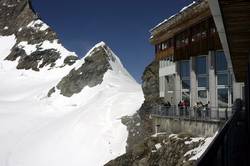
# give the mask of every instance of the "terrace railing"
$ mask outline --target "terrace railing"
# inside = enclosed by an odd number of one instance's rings
[[[246,118],[245,114],[247,110],[243,109],[243,107],[242,103],[239,99],[235,104],[233,116],[229,118],[229,119],[218,132],[218,133],[211,144],[209,146],[198,161],[197,164],[199,166],[236,166],[234,165],[241,166],[249,166],[249,161],[248,148],[247,148],[249,140],[248,141],[248,136],[246,128],[246,124],[245,122]]]
[[[174,106],[169,106],[171,107],[161,105],[153,108],[151,115],[160,117],[171,118],[176,118],[188,120],[205,121],[224,121],[228,119],[232,116],[233,112],[234,109],[232,107],[222,108],[216,107],[212,107],[204,108],[206,107],[197,108],[193,108],[189,107],[185,108],[181,108]]]

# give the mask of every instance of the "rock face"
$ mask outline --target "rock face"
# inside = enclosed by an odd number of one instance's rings
[[[128,117],[123,117],[122,121],[127,127],[128,132],[129,130],[129,135],[127,141],[127,153],[106,164],[106,166],[145,166],[150,165],[149,158],[145,158],[145,156],[149,155],[151,151],[153,144],[148,145],[147,143],[152,141],[153,130],[153,126],[151,118],[150,113],[155,106],[161,104],[163,101],[159,97],[159,73],[158,71],[159,67],[159,63],[156,61],[154,61],[146,67],[142,77],[142,87],[144,95],[145,100],[141,107],[135,115]],[[158,138],[154,138],[158,141]]]
[[[146,67],[142,77],[143,82],[142,85],[143,90],[145,99],[145,101],[149,101],[158,100],[159,98],[159,63],[156,61],[154,61]]]
[[[204,143],[204,139],[200,139],[196,141],[192,141],[191,135],[181,134],[175,135],[170,136],[164,135],[159,135],[156,137],[152,136],[147,138],[143,140],[139,143],[130,151],[114,160],[109,162],[104,166],[188,166],[195,165],[195,161],[189,161],[192,154],[188,153],[190,149],[193,149]]]
[[[83,64],[78,68],[75,68],[70,71],[70,73],[63,78],[61,80],[58,84],[49,91],[48,96],[50,96],[57,90],[59,90],[62,95],[67,97],[71,97],[74,94],[80,93],[84,87],[88,86],[89,87],[93,87],[97,85],[102,83],[104,75],[108,70],[113,70],[111,63],[116,63],[117,60],[110,48],[103,42],[97,44],[87,55],[83,60]]]
[[[144,94],[145,101],[144,102],[141,107],[137,113],[131,117],[125,117],[123,118],[123,122],[127,127],[129,132],[129,136],[127,142],[128,143],[127,150],[128,151],[133,148],[133,146],[137,144],[142,140],[143,140],[155,133],[153,133],[153,128],[152,121],[150,117],[150,113],[155,106],[160,104],[163,102],[159,97],[159,75],[158,68],[159,70],[159,65],[157,61],[153,61],[152,63],[147,66],[143,74],[142,78],[143,84],[142,82],[142,87]]]
[[[69,97],[73,95],[74,94],[81,92],[82,89],[86,86],[93,87],[99,84],[103,81],[103,77],[107,70],[112,68],[111,67],[108,61],[112,59],[111,58],[106,52],[107,46],[101,46],[96,48],[89,54],[92,54],[84,59],[85,62],[77,69],[72,69],[68,75],[63,78],[62,79],[58,84],[56,87],[60,92],[63,96]],[[49,93],[48,96],[50,96]]]
[[[62,47],[55,32],[46,24],[41,20],[32,7],[31,0],[0,0],[0,36],[4,36],[15,35],[16,39],[16,43],[11,52],[5,59],[12,61],[19,59],[18,62],[17,69],[31,69],[37,71],[41,68],[47,66],[51,67],[56,66],[56,61],[61,58],[66,59],[67,56],[74,56],[74,61],[77,59],[74,53],[67,52],[67,50],[62,50]],[[68,65],[67,60],[66,63],[57,64],[59,66]],[[73,59],[70,63],[73,63]]]

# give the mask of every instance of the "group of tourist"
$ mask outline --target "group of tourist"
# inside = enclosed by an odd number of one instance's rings
[[[207,104],[204,104],[200,101],[196,103],[193,107],[193,108],[195,112],[198,117],[208,117],[209,115],[209,111],[211,108],[210,103],[208,100]]]
[[[171,112],[170,109],[171,107],[171,103],[168,101],[167,101],[164,103],[165,111],[161,113],[165,113],[163,114],[167,116],[171,115],[174,116],[180,115],[178,116],[190,116],[188,115],[194,116],[198,118],[205,118],[209,117],[210,111],[208,111],[212,108],[210,108],[210,104],[209,100],[206,104],[204,104],[200,101],[195,103],[195,104],[192,108],[192,109],[194,112],[192,115],[191,112],[190,105],[188,100],[183,100],[178,103],[178,109],[173,109],[171,109],[171,110],[175,110]],[[180,112],[178,113],[177,114],[177,110]]]

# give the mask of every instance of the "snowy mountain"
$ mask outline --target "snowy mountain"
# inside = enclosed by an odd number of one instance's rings
[[[45,23],[40,19],[32,8],[32,6],[29,0],[0,0],[0,36],[15,36],[15,43],[11,50],[11,53],[4,57],[7,60],[14,61],[18,60],[17,69],[31,69],[37,71],[45,67],[61,67],[65,65],[71,65],[78,59],[75,53],[69,51],[62,46],[55,32]]]
[[[102,42],[93,47],[82,60],[78,60],[77,56],[62,46],[59,41],[55,32],[36,15],[33,10],[29,1],[23,0],[0,0],[0,118],[0,166],[36,166],[98,166],[103,165],[109,161],[125,153],[126,149],[128,133],[126,126],[122,124],[121,119],[123,116],[132,115],[139,109],[144,99],[140,85],[134,80],[123,66],[119,59],[106,44]]]

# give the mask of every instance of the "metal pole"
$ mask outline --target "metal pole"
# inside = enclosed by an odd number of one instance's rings
[[[247,132],[248,140],[250,140],[250,111],[249,113],[250,109],[250,102],[249,104],[250,100],[249,102],[250,98],[250,86],[249,88],[250,82],[250,50],[249,52],[248,67],[247,78],[245,88],[245,97],[246,107],[246,111],[247,119],[246,117],[247,123],[246,121],[247,127]],[[248,155],[246,156],[250,156],[250,141],[248,141],[248,146],[247,151]],[[250,160],[248,157],[247,162],[247,164],[250,165]]]
[[[225,120],[228,120],[228,109],[226,107],[225,112]]]

